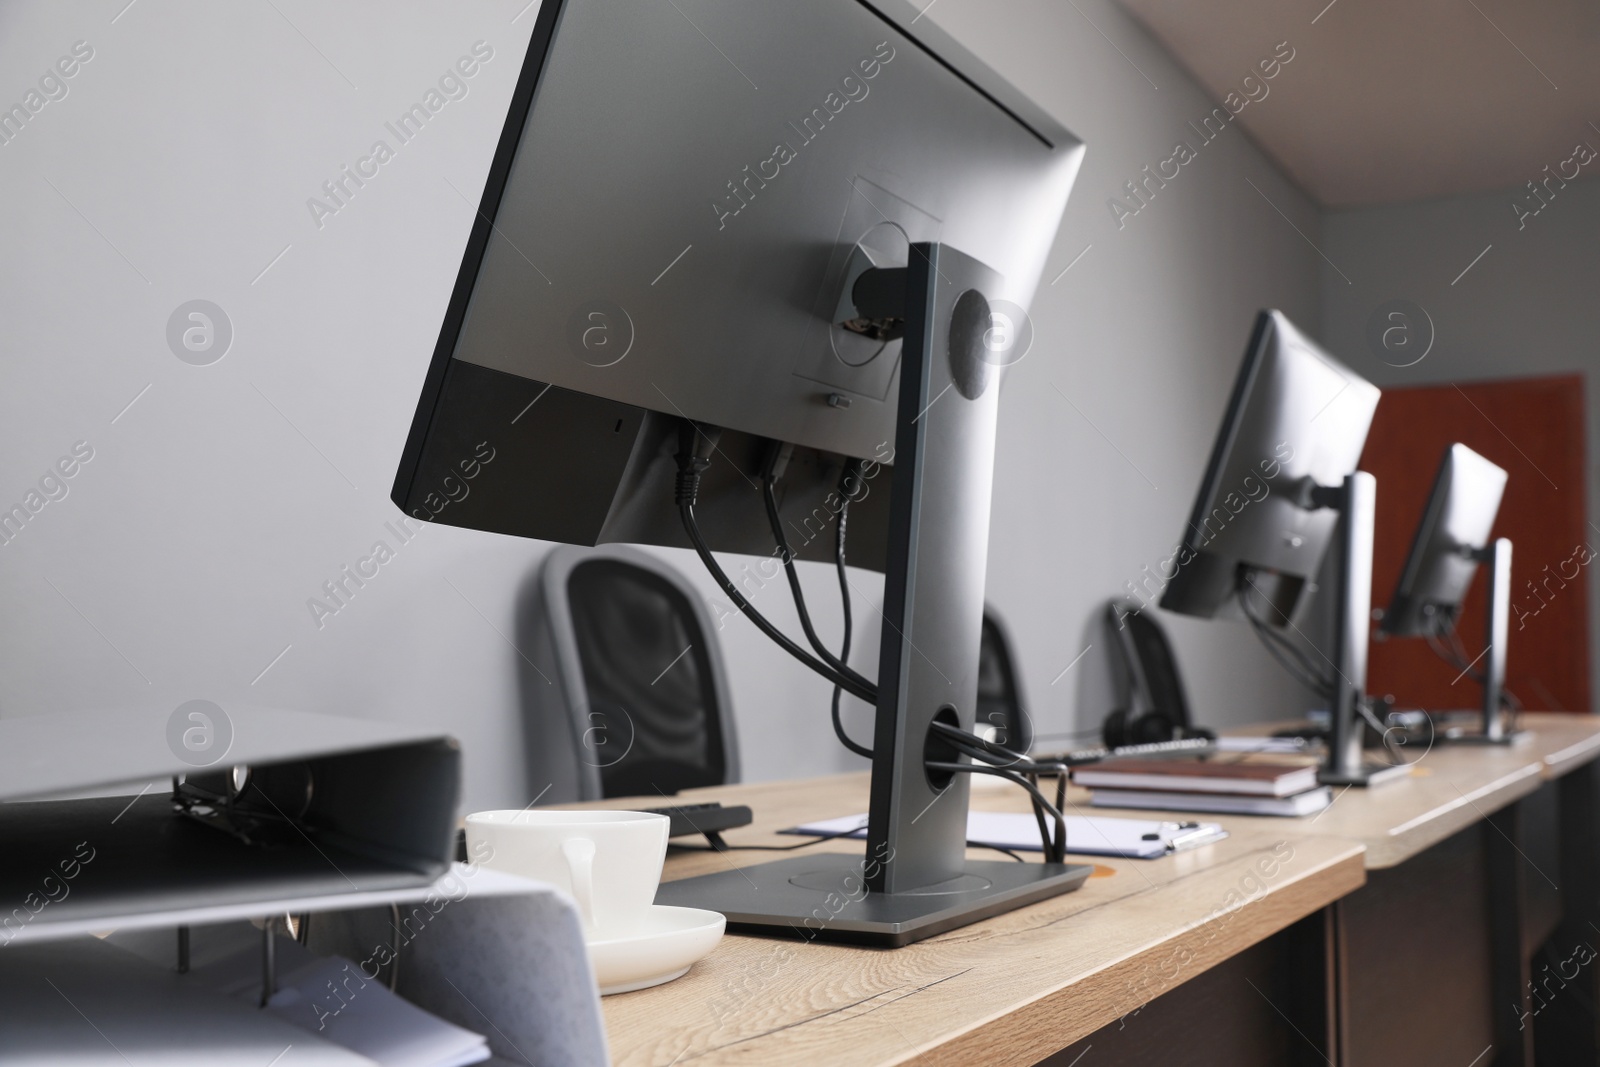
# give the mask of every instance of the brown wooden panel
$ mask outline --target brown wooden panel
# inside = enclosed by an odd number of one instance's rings
[[[1495,1042],[1491,927],[1483,824],[1472,826],[1395,868],[1369,872],[1368,884],[1335,904],[1341,945],[1341,988],[1344,1055],[1340,1067],[1389,1067],[1396,1064],[1472,1064]]]
[[[1510,477],[1494,533],[1514,542],[1512,608],[1507,683],[1529,710],[1588,711],[1590,704],[1586,551],[1591,541],[1586,509],[1583,381],[1579,375],[1567,376],[1385,389],[1363,455],[1362,468],[1374,474],[1378,482],[1373,605],[1384,606],[1391,597],[1440,460],[1449,444],[1459,441],[1506,469]],[[1478,706],[1479,687],[1434,655],[1422,639],[1373,642],[1368,687],[1376,695],[1392,694],[1402,706],[1440,710]],[[1485,581],[1482,568],[1466,600],[1460,629],[1471,656],[1483,649]]]
[[[1338,1060],[1330,1044],[1333,1032],[1331,912],[1324,910],[1229,958],[1040,1063],[1037,1067],[1088,1067],[1092,1064],[1114,1064],[1125,1067],[1314,1067]]]

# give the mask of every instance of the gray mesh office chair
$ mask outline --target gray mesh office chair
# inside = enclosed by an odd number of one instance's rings
[[[992,607],[987,607],[982,622],[976,714],[976,724],[978,728],[991,727],[994,731],[993,741],[1025,754],[1032,748],[1034,733],[1031,721],[1025,710],[1020,677],[1006,628]]]
[[[537,793],[541,776],[553,787],[542,802],[600,799],[617,796],[670,796],[683,789],[739,781],[736,733],[719,644],[711,615],[697,591],[671,566],[628,546],[608,545],[592,548],[561,546],[552,550],[539,573],[534,624],[538,660],[549,683],[532,685],[544,698],[528,703],[530,785]]]

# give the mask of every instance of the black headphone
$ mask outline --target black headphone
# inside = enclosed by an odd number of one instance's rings
[[[1109,748],[1194,738],[1215,738],[1214,732],[1191,724],[1186,698],[1171,649],[1160,626],[1131,603],[1112,601],[1107,608],[1107,624],[1113,632],[1122,663],[1128,706],[1111,710],[1102,726],[1103,743]]]
[[[1104,745],[1109,748],[1156,743],[1167,741],[1194,738],[1215,739],[1214,731],[1203,728],[1182,726],[1157,708],[1137,714],[1119,708],[1110,712],[1102,724],[1102,737]]]

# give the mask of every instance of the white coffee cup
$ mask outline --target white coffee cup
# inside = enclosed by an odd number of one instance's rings
[[[630,934],[646,923],[660,882],[669,836],[670,821],[665,815],[626,811],[535,811],[497,810],[469,814],[465,820],[469,855],[484,866],[547,882],[570,894],[576,901],[588,940],[598,940]]]

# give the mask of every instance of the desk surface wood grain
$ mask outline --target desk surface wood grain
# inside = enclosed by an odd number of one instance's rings
[[[1085,858],[1099,869],[1080,890],[894,951],[732,935],[686,976],[662,987],[604,998],[603,1004],[614,1062],[625,1065],[714,1064],[1033,1064],[1362,885],[1364,876],[1360,844],[1336,838],[1294,837],[1275,826],[1240,830],[1224,841],[1153,861]],[[803,821],[863,812],[867,805],[868,775],[854,774],[807,781],[746,785],[685,792],[682,800],[750,804],[756,823],[727,835],[732,844],[789,844],[796,840],[773,832]],[[674,879],[775,858],[766,852],[707,853],[673,850],[665,876]],[[1021,791],[975,790],[974,808],[1026,811]],[[860,843],[825,842],[815,850],[860,851]],[[580,807],[628,807],[625,799]],[[973,849],[972,858],[994,859],[996,853]],[[641,798],[634,806],[664,806]]]

